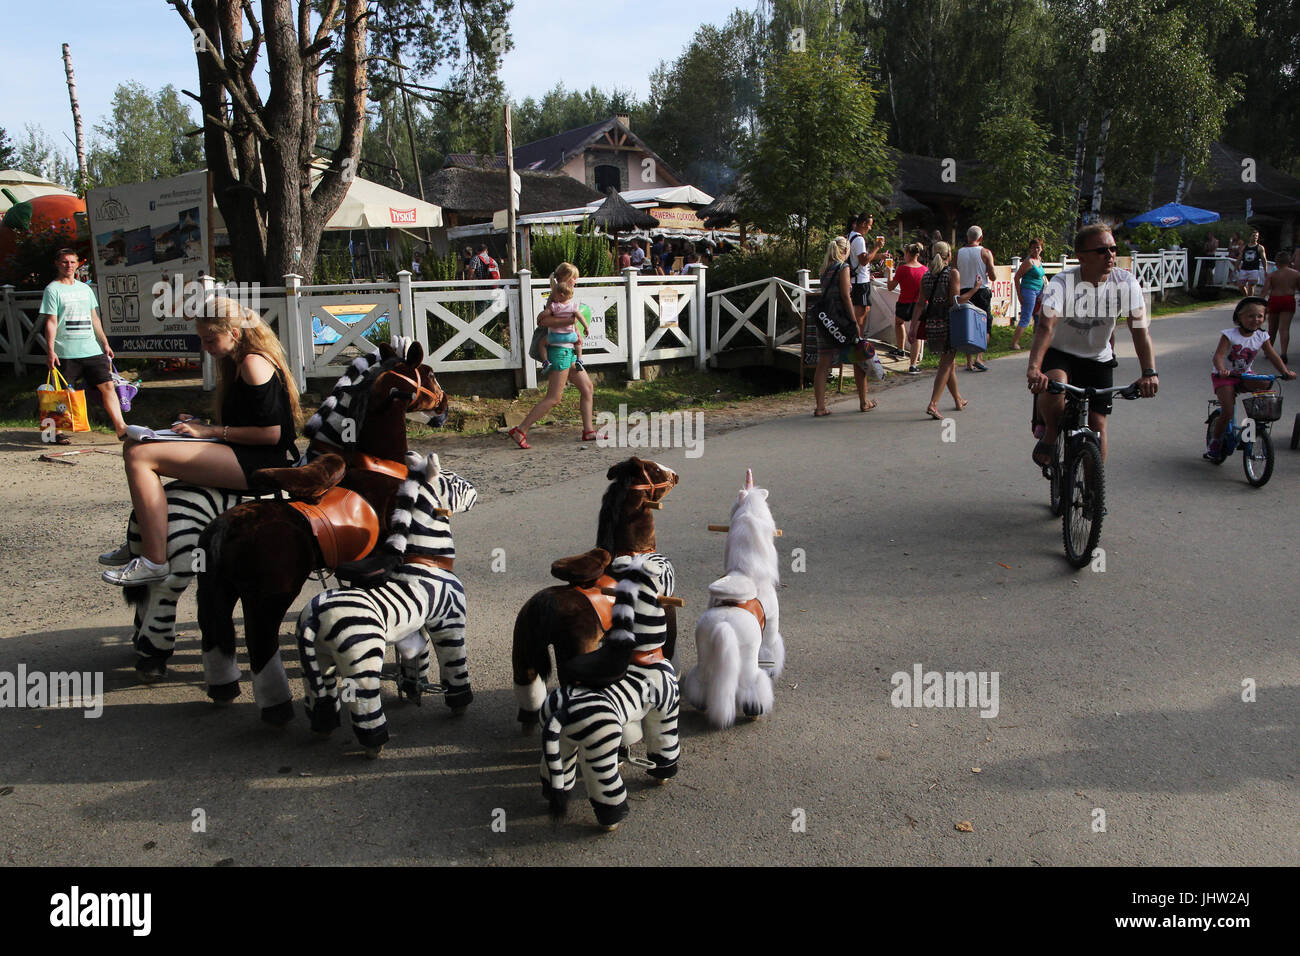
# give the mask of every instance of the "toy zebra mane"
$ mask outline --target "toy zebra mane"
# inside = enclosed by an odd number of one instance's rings
[[[399,364],[401,360],[396,356],[386,359],[377,351],[356,358],[336,383],[330,394],[304,426],[303,435],[309,442],[318,441],[343,449],[355,448],[360,438],[360,427],[367,413],[371,387],[380,374]],[[353,422],[350,441],[344,441],[345,425],[347,421]]]
[[[611,564],[610,572],[617,580],[615,599],[611,614],[612,627],[604,640],[616,643],[632,644],[639,650],[647,650],[662,646],[667,638],[666,616],[657,599],[663,584],[663,575],[667,562],[662,556],[654,554],[621,557]]]
[[[406,457],[409,477],[399,486],[390,521],[391,532],[385,545],[397,554],[418,554],[451,558],[455,555],[448,516],[438,514],[436,509],[445,509],[454,513],[468,511],[477,502],[477,491],[469,481],[452,472],[441,470],[438,455],[423,456],[409,451]]]

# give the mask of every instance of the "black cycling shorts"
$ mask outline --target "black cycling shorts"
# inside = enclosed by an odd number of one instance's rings
[[[1045,373],[1057,369],[1066,371],[1068,383],[1076,387],[1090,387],[1101,389],[1113,387],[1115,361],[1101,362],[1080,357],[1050,347],[1044,356],[1041,369]],[[1090,410],[1103,415],[1109,415],[1112,408],[1112,396],[1095,396],[1090,402]]]
[[[870,307],[870,302],[871,284],[869,283],[853,283],[851,290],[851,299],[854,305],[861,307]]]

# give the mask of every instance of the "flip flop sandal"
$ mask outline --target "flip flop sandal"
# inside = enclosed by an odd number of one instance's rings
[[[831,410],[827,410],[823,411],[814,411],[813,417],[825,417],[831,414]]]
[[[938,410],[932,407],[927,407],[926,412],[929,417],[935,420],[942,420],[942,415],[938,411]]]
[[[531,445],[527,442],[526,434],[516,426],[512,428],[508,431],[508,435],[515,441],[519,448],[524,449],[530,449]]]
[[[53,443],[57,445],[71,445],[72,443],[70,438],[65,435],[57,435]]]
[[[598,432],[594,430],[584,430],[581,435],[579,441],[584,442],[593,441],[598,438]]]
[[[878,404],[878,402],[874,400],[869,400],[864,406],[860,406],[860,412],[868,412],[874,409]]]

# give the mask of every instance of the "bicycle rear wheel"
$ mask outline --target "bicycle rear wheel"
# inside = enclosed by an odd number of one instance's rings
[[[1269,432],[1266,426],[1257,423],[1255,441],[1242,447],[1244,472],[1249,485],[1257,488],[1265,485],[1271,476],[1274,464],[1274,451]]]
[[[1099,540],[1104,510],[1104,474],[1099,450],[1095,444],[1083,440],[1075,449],[1069,468],[1066,500],[1062,517],[1064,546],[1067,559],[1072,566],[1082,569],[1090,560]]]
[[[1049,505],[1052,516],[1060,516],[1063,508],[1063,497],[1062,488],[1063,484],[1062,471],[1065,445],[1064,430],[1059,430],[1053,451],[1049,477],[1050,497]]]

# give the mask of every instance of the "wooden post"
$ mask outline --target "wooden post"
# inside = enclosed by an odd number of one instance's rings
[[[24,341],[20,323],[16,315],[12,297],[15,286],[6,283],[3,287],[3,297],[8,338],[15,374],[22,374],[24,367],[23,359],[24,347]]]
[[[623,332],[623,338],[627,345],[627,367],[629,379],[635,381],[641,379],[641,353],[645,345],[644,311],[637,285],[637,270],[631,266],[622,270],[626,286],[626,328]]]
[[[310,359],[313,364],[315,356],[310,314],[304,323],[300,310],[300,290],[302,276],[290,273],[283,276],[285,293],[284,312],[284,321],[289,334],[293,335],[297,346],[297,354],[292,367],[299,390],[305,390],[306,386],[305,372]]]
[[[707,291],[706,280],[708,267],[701,263],[696,268],[697,285],[695,291],[696,300],[694,321],[692,325],[692,333],[698,336],[696,361],[697,369],[704,370],[707,364],[707,333],[708,329],[707,312]]]
[[[78,166],[78,176],[77,191],[81,196],[85,196],[88,177],[84,131],[76,89],[75,76],[72,65],[69,44],[63,43],[62,51],[74,125]]]
[[[536,314],[532,290],[531,272],[525,268],[519,270],[517,277],[519,309],[519,338],[524,387],[530,389],[537,387],[537,364],[527,353],[536,327]]]
[[[507,191],[508,263],[511,276],[516,275],[518,271],[517,214],[517,205],[515,187],[516,174],[514,169],[511,113],[510,105],[508,101],[504,107],[505,129],[505,151],[507,167]]]

